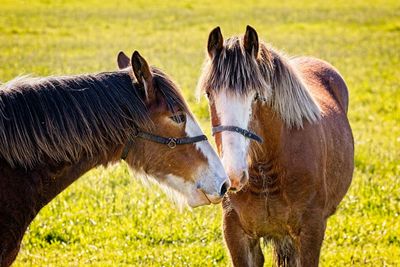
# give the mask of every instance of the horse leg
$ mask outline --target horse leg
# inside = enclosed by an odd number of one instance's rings
[[[310,214],[303,221],[298,241],[298,256],[296,261],[300,263],[299,265],[303,267],[317,267],[319,263],[320,252],[322,244],[324,237],[326,226],[326,219],[319,218],[318,214]]]
[[[237,214],[234,210],[224,212],[223,224],[224,236],[231,258],[234,267],[250,267],[263,266],[264,262],[264,256],[263,256],[260,244],[260,239],[251,237],[245,233],[240,223],[239,218]]]
[[[273,250],[274,260],[275,266],[280,267],[292,267],[297,266],[296,261],[296,256],[294,244],[292,237],[286,236],[281,239],[274,239],[273,242]]]
[[[6,267],[11,266],[12,262],[13,263],[17,256],[20,249],[20,243],[15,247],[11,247],[13,248],[9,249],[6,247],[0,247],[0,267]]]

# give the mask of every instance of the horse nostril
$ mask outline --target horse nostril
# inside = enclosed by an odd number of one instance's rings
[[[248,179],[248,175],[247,171],[243,171],[242,174],[242,178],[241,176],[240,182],[241,184],[245,184],[246,183]]]
[[[229,191],[234,193],[238,191],[237,190],[236,187],[231,187],[229,190]]]
[[[228,190],[229,186],[229,182],[225,182],[221,187],[220,192],[220,196],[224,196],[225,194]]]

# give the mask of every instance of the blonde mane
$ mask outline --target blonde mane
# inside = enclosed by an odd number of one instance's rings
[[[303,128],[303,120],[313,123],[319,120],[321,116],[321,109],[310,93],[299,72],[292,66],[288,57],[261,42],[259,56],[255,58],[245,51],[242,38],[236,36],[228,39],[224,42],[224,46],[219,55],[211,59],[207,57],[197,86],[199,93],[206,91],[217,90],[225,90],[232,93],[245,95],[254,90],[267,100],[267,102],[279,115],[288,128],[294,127],[299,128]]]

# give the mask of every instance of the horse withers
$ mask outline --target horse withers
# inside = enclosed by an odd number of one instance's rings
[[[121,156],[134,172],[155,178],[158,182],[171,188],[187,199],[188,204],[193,207],[214,203],[219,203],[231,184],[218,157],[207,140],[185,102],[178,88],[172,80],[158,68],[150,67],[140,53],[134,52],[131,59],[121,52],[118,57],[118,64],[123,70],[87,75],[38,78],[20,77],[0,86],[0,266],[9,266],[15,260],[25,231],[40,209],[83,174],[94,167],[120,161]]]
[[[280,266],[296,266],[309,267],[318,265],[321,246],[324,238],[327,219],[333,214],[349,188],[352,179],[354,164],[354,147],[352,133],[347,117],[348,103],[348,91],[345,83],[337,70],[325,61],[309,57],[289,58],[266,44],[258,41],[258,33],[248,25],[244,36],[234,36],[224,41],[220,28],[216,28],[210,33],[207,48],[208,55],[198,85],[199,90],[208,96],[213,132],[221,159],[233,186],[223,202],[224,218],[223,227],[225,240],[234,266],[263,266],[264,258],[260,245],[260,238],[273,243],[275,265]]]

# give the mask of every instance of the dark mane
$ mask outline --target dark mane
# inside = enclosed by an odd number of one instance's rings
[[[186,112],[187,114],[192,115],[184,99],[180,90],[177,86],[175,82],[171,80],[168,76],[159,69],[154,67],[152,67],[153,78],[153,82],[155,87],[161,93],[165,100],[169,109],[172,111],[173,107],[175,107],[182,111]]]
[[[101,153],[107,148],[107,144],[123,144],[136,127],[147,130],[151,126],[148,111],[140,95],[137,84],[133,82],[129,71],[119,71],[94,74],[58,77],[33,78],[29,77],[19,77],[5,84],[0,87],[0,156],[13,166],[33,167],[47,159],[58,161],[74,161],[83,153],[90,155]],[[153,82],[165,97],[169,107],[178,106],[183,110],[187,110],[179,91],[172,81],[159,69],[153,68]]]

